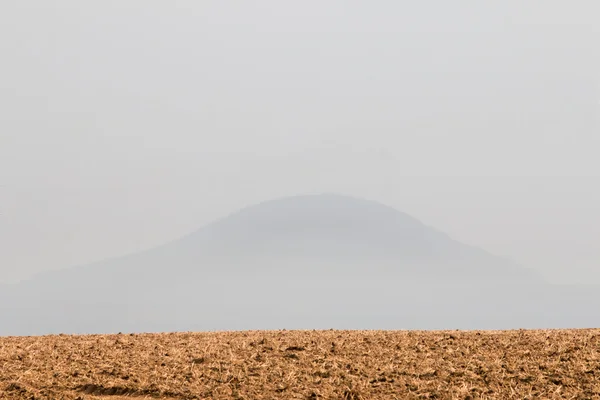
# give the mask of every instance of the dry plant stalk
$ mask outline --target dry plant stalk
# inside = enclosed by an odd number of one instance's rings
[[[67,399],[71,400],[178,399],[353,399],[600,399],[600,330],[584,330],[490,331],[473,332],[453,331],[424,332],[416,331],[264,331],[201,333],[90,335],[77,336],[13,337],[0,338],[0,399],[21,400]]]

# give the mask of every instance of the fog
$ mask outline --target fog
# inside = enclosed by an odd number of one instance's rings
[[[509,258],[535,270],[554,283],[600,283],[600,214],[599,107],[599,6],[594,2],[531,1],[527,2],[315,2],[153,1],[35,2],[4,1],[0,15],[0,243],[0,282],[15,282],[44,271],[67,268],[141,251],[176,239],[245,206],[282,196],[326,192],[342,193],[382,202],[406,213],[460,241]]]
[[[597,324],[600,301],[599,286],[583,285],[551,285],[535,271],[479,248],[460,243],[406,214],[380,203],[347,196],[323,194],[276,199],[245,208],[179,239],[146,251],[74,268],[45,273],[15,285],[0,286],[0,335],[39,335],[43,334],[262,329],[456,329],[577,328],[593,327]]]

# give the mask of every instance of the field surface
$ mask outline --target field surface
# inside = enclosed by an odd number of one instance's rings
[[[528,399],[600,399],[600,330],[568,330],[524,331],[485,332],[349,331],[265,331],[201,333],[90,335],[80,336],[10,337],[0,338],[0,399],[20,400],[63,399],[78,400],[205,399]]]

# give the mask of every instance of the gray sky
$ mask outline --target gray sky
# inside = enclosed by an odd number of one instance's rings
[[[457,239],[515,259],[559,282],[600,282],[600,129],[599,57],[600,7],[594,1],[410,2],[306,1],[302,2],[182,1],[23,2],[3,1],[0,22],[0,282],[21,279],[39,271],[76,265],[151,247],[178,237],[241,207],[278,196],[334,191],[381,201],[414,216]]]

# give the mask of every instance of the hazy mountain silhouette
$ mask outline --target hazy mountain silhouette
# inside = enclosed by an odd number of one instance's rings
[[[371,201],[336,195],[287,197],[249,207],[211,224],[183,238],[144,252],[81,267],[46,273],[15,285],[0,286],[0,334],[34,334],[68,332],[90,332],[299,328],[353,328],[358,329],[564,327],[597,325],[598,296],[594,288],[550,286],[535,273],[510,261],[456,241],[404,213]]]

